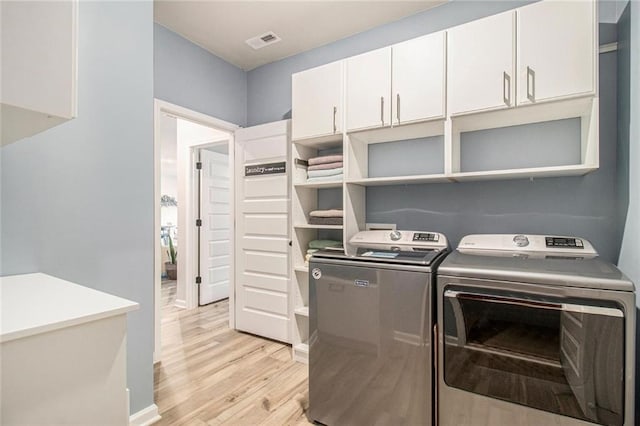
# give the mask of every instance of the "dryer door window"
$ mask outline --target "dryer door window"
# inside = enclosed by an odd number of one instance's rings
[[[548,298],[539,296],[450,286],[444,291],[444,380],[449,386],[538,409],[606,425],[623,425],[624,379],[624,319],[622,310],[618,305],[586,300]]]

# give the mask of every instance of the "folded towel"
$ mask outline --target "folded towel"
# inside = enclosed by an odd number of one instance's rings
[[[309,166],[328,163],[339,162],[343,161],[343,156],[342,154],[339,154],[335,155],[330,155],[311,158],[307,161]]]
[[[343,163],[344,162],[341,161],[337,162],[327,163],[308,166],[307,170],[311,171],[314,170],[322,170],[338,168],[343,167]]]
[[[344,215],[344,213],[342,209],[331,209],[327,210],[315,210],[310,212],[309,216],[312,217],[338,217],[342,218]]]
[[[336,175],[317,177],[309,177],[306,182],[338,182],[342,181],[343,175],[344,174],[338,174],[340,175]]]
[[[310,217],[309,220],[309,224],[318,225],[343,225],[343,218],[341,217]]]
[[[309,178],[310,177],[318,177],[331,176],[341,174],[343,173],[343,169],[344,168],[341,167],[332,169],[324,170],[312,170],[307,172]]]
[[[320,250],[318,249],[308,249],[306,253],[308,254],[312,254]]]
[[[309,249],[324,249],[328,247],[342,247],[342,242],[334,240],[313,240],[309,242]]]

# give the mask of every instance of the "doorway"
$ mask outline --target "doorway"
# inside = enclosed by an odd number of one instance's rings
[[[154,363],[161,360],[161,328],[163,297],[163,282],[167,287],[164,296],[169,295],[174,306],[181,309],[192,309],[225,297],[229,297],[229,327],[235,327],[233,279],[233,238],[234,232],[233,209],[233,175],[230,171],[234,156],[234,132],[239,126],[163,101],[155,100],[154,117],[154,150],[155,212],[154,225],[155,265],[154,269],[155,285],[155,326]],[[167,266],[171,269],[173,259],[177,268],[176,281],[167,280]]]

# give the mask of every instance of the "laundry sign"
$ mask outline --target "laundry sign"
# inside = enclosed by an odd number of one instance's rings
[[[254,165],[249,166],[245,166],[245,176],[253,176],[262,175],[279,174],[286,173],[286,162],[279,162],[277,163],[270,163]]]

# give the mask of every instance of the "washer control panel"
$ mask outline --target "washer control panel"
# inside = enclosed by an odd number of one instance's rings
[[[588,240],[581,238],[570,236],[537,235],[525,234],[477,234],[463,237],[458,246],[458,250],[462,252],[481,251],[512,252],[562,253],[580,255],[597,256],[598,253]]]
[[[356,234],[350,239],[349,243],[356,247],[375,247],[393,250],[401,250],[424,249],[441,250],[448,249],[448,240],[443,234],[434,232],[398,230],[393,231],[383,230],[373,230],[369,231],[361,231]]]

